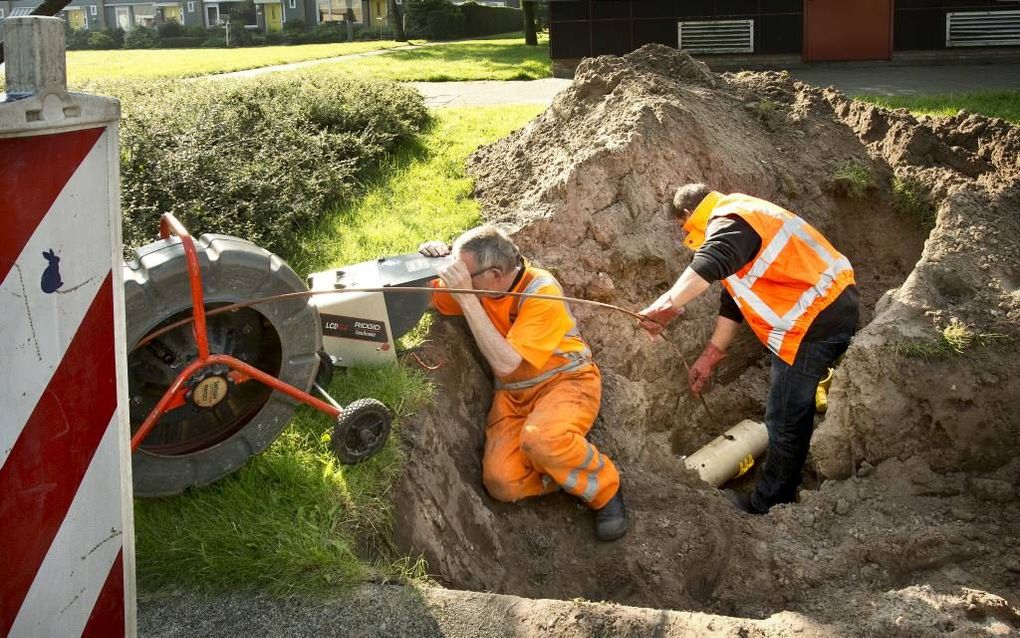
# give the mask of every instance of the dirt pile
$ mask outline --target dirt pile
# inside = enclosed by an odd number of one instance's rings
[[[593,542],[589,513],[562,494],[508,506],[491,501],[480,484],[483,426],[491,391],[488,372],[462,324],[440,320],[431,335],[445,365],[433,374],[440,396],[409,428],[410,462],[397,494],[399,541],[404,549],[426,554],[432,574],[455,587],[536,597],[588,599],[763,618],[784,609],[802,612],[821,625],[845,626],[863,634],[903,635],[996,633],[1016,629],[1020,585],[1017,435],[1017,381],[1006,372],[1017,353],[1020,260],[1013,244],[1020,210],[1015,128],[979,117],[919,122],[907,115],[853,105],[837,93],[793,83],[785,73],[719,75],[671,48],[650,46],[622,58],[602,57],[582,62],[572,86],[527,127],[473,155],[469,167],[488,218],[509,225],[526,256],[555,273],[569,293],[637,309],[670,285],[691,259],[664,207],[677,185],[701,180],[724,192],[749,192],[796,211],[825,233],[853,262],[865,304],[865,328],[834,381],[831,414],[821,426],[814,453],[822,477],[850,479],[819,482],[810,477],[800,505],[775,508],[766,518],[739,516],[722,497],[683,469],[679,455],[692,452],[743,417],[762,419],[768,374],[763,349],[749,332],[734,346],[708,396],[714,420],[685,392],[683,366],[668,349],[637,332],[631,319],[578,306],[574,311],[604,373],[603,408],[591,438],[620,465],[633,526],[624,540],[605,546]],[[718,296],[710,293],[690,305],[670,339],[693,360],[714,324]],[[946,354],[938,330],[951,323],[973,331],[963,355],[945,355],[934,369],[907,354],[927,353],[920,340]],[[929,203],[939,210],[934,232],[905,212]]]

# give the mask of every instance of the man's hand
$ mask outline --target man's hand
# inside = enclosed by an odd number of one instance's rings
[[[654,303],[638,313],[645,319],[640,322],[640,326],[650,333],[653,337],[659,335],[667,324],[677,316],[683,313],[683,308],[676,308],[668,298],[664,299],[661,298]]]
[[[421,244],[418,249],[421,254],[430,257],[443,257],[449,255],[451,251],[450,245],[444,242],[438,241],[428,241]]]
[[[694,396],[699,396],[702,391],[709,380],[714,369],[718,364],[727,355],[710,341],[706,346],[702,353],[691,367],[689,372],[688,379],[691,391]]]
[[[457,260],[447,266],[442,267],[437,270],[438,275],[446,287],[450,289],[473,289],[470,272],[463,261]],[[470,298],[474,295],[452,294],[455,300],[462,305],[465,298]]]

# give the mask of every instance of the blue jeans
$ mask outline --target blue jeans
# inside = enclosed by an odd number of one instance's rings
[[[803,466],[808,453],[816,410],[815,399],[817,385],[837,358],[845,352],[853,338],[853,333],[843,333],[821,340],[802,343],[791,366],[772,353],[771,383],[765,417],[769,440],[766,463],[763,474],[751,496],[751,507],[764,514],[775,504],[795,502]]]

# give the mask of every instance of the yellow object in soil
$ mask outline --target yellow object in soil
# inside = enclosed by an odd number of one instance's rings
[[[738,466],[738,471],[734,478],[737,478],[745,474],[754,466],[755,460],[753,455],[750,454],[740,462]]]
[[[835,369],[829,368],[827,376],[818,384],[816,391],[815,404],[816,402],[816,411],[823,414],[827,411],[827,396],[833,375]]]

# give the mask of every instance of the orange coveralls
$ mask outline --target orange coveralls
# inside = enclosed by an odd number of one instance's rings
[[[565,302],[541,299],[505,297],[480,297],[481,304],[494,325],[524,360],[510,376],[495,379],[496,388],[487,421],[485,449],[483,459],[483,484],[494,499],[510,502],[562,489],[582,499],[593,509],[601,509],[619,489],[619,474],[613,462],[585,438],[598,413],[601,396],[601,376]],[[526,265],[525,272],[512,291],[562,296],[559,283],[546,271]],[[447,293],[436,292],[433,296],[433,306],[443,315],[462,315],[460,305]]]

